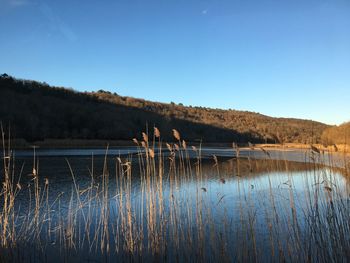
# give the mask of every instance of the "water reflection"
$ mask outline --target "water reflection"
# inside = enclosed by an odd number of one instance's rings
[[[257,255],[262,255],[266,262],[281,259],[276,250],[282,250],[285,257],[288,253],[288,249],[294,251],[300,259],[304,258],[306,252],[290,244],[303,244],[303,239],[309,239],[313,246],[317,246],[317,240],[312,240],[313,227],[330,226],[325,223],[332,209],[336,208],[336,214],[349,212],[349,190],[348,179],[340,172],[317,163],[295,162],[280,160],[244,158],[240,159],[222,158],[217,163],[208,158],[200,161],[192,160],[185,170],[172,170],[170,160],[165,158],[163,179],[145,178],[137,156],[129,158],[131,174],[123,167],[116,156],[105,158],[101,156],[90,157],[84,156],[75,156],[63,157],[42,155],[39,159],[39,180],[42,191],[40,198],[43,210],[47,209],[46,202],[50,204],[50,218],[46,220],[41,234],[44,242],[53,243],[47,247],[57,253],[58,242],[68,242],[67,232],[71,223],[74,222],[74,232],[70,234],[83,242],[76,253],[81,255],[90,245],[100,248],[105,241],[113,247],[109,255],[124,255],[125,251],[151,257],[156,254],[162,257],[181,256],[183,260],[191,258],[191,253],[198,253],[201,259],[217,259],[219,251],[224,257],[241,259],[238,261],[257,260]],[[15,162],[15,175],[21,175],[22,191],[17,195],[16,206],[24,217],[35,204],[34,198],[28,198],[28,190],[33,189],[32,166],[33,158],[18,155]],[[96,235],[97,230],[99,237],[98,241],[85,240],[87,234]],[[100,258],[100,249],[95,249],[91,256]],[[317,213],[319,222],[311,222]],[[49,180],[49,185],[45,187],[45,178]],[[101,214],[106,214],[102,218],[107,222],[101,221]],[[21,215],[16,223],[21,224]],[[51,234],[48,241],[48,230]],[[108,235],[108,241],[103,239]],[[136,244],[142,248],[135,248]]]

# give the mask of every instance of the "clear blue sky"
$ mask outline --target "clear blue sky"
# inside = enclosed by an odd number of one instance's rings
[[[268,115],[312,119],[332,124],[338,124],[350,120],[350,0],[286,0],[270,1],[258,0],[226,1],[166,0],[80,1],[0,0],[0,73],[7,73],[16,77],[44,81],[50,84],[68,87],[83,91],[103,89],[123,95],[164,102],[172,101],[183,104],[254,111]]]

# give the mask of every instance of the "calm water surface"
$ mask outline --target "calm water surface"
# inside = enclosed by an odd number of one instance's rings
[[[254,230],[254,241],[258,246],[259,253],[263,254],[271,242],[271,233],[269,226],[278,223],[281,238],[288,239],[290,221],[296,219],[300,228],[307,230],[308,224],[307,215],[314,204],[315,192],[321,201],[321,210],[326,207],[330,200],[334,203],[341,202],[349,210],[349,180],[341,172],[326,168],[315,168],[316,164],[311,165],[304,161],[310,159],[310,153],[291,151],[287,154],[292,161],[274,161],[261,152],[255,152],[247,150],[240,153],[241,159],[232,158],[235,154],[232,149],[206,148],[202,152],[203,158],[200,176],[196,175],[194,165],[192,172],[183,177],[180,173],[177,178],[170,176],[169,170],[165,169],[162,187],[162,201],[166,215],[170,216],[175,205],[177,213],[177,217],[182,219],[182,230],[189,229],[197,234],[198,209],[204,219],[210,217],[209,221],[215,228],[214,234],[210,231],[205,232],[205,238],[209,240],[213,234],[218,239],[225,240],[226,249],[234,251],[234,256],[241,256],[237,250],[237,241],[248,228]],[[120,196],[126,194],[119,191],[121,179],[116,172],[118,168],[118,156],[125,160],[128,155],[132,162],[132,175],[130,189],[131,208],[135,216],[134,224],[138,225],[147,224],[145,217],[140,216],[147,208],[145,190],[142,186],[139,170],[136,148],[110,149],[104,166],[106,149],[36,150],[40,186],[44,187],[45,178],[49,180],[49,190],[48,201],[53,204],[59,195],[61,212],[68,213],[71,199],[75,194],[72,173],[76,180],[78,191],[83,191],[92,185],[101,185],[103,170],[108,174],[108,199],[111,224],[118,221],[114,216],[118,215]],[[23,189],[18,195],[17,204],[25,209],[31,203],[26,190],[31,187],[32,181],[33,151],[15,151],[15,173],[20,180]],[[281,158],[286,157],[286,153],[271,151],[270,155]],[[219,159],[219,164],[215,165],[211,157],[214,153]],[[266,261],[272,260],[273,256],[268,251]],[[99,211],[99,203],[94,201],[92,205]],[[160,185],[154,185],[152,189],[155,193]],[[249,223],[242,218],[249,218],[253,221]]]

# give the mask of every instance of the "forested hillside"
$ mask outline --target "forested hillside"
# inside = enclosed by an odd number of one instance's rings
[[[350,140],[350,122],[348,122],[338,126],[334,126],[327,129],[323,132],[322,137],[322,141],[326,144],[349,144]]]
[[[275,118],[256,113],[246,111],[226,110],[178,105],[174,103],[167,104],[120,96],[116,94],[101,90],[97,92],[79,92],[69,89],[58,87],[52,87],[47,84],[34,81],[17,79],[4,74],[0,78],[0,121],[6,126],[11,126],[15,138],[23,138],[29,141],[45,139],[86,139],[129,140],[134,137],[140,137],[140,133],[148,126],[151,132],[156,125],[161,131],[163,139],[172,140],[171,131],[174,128],[178,129],[185,139],[190,141],[223,142],[288,142],[315,143],[320,141],[322,132],[329,126],[315,121],[285,118]]]

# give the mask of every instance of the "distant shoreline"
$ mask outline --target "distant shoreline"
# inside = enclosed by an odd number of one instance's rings
[[[131,140],[96,140],[74,139],[46,139],[42,141],[27,142],[26,140],[22,139],[14,139],[10,141],[10,149],[26,149],[36,147],[46,149],[52,149],[54,148],[59,149],[82,148],[82,149],[94,147],[95,148],[118,147],[125,147],[138,146]],[[311,150],[311,145],[309,144],[294,143],[276,144],[251,144],[250,147],[248,143],[243,144],[239,144],[240,149],[248,148],[263,149],[286,150],[290,150],[294,149],[299,150]],[[319,144],[313,144],[314,147],[321,152],[323,151],[330,152],[343,152],[350,153],[350,145],[341,144],[326,146]],[[203,147],[221,147],[228,148],[232,147],[232,142],[223,143],[207,142],[199,143],[201,142],[185,142],[190,146],[195,145],[197,148],[200,144]],[[8,147],[8,142],[5,142],[5,146]],[[167,141],[163,141],[164,144]]]

